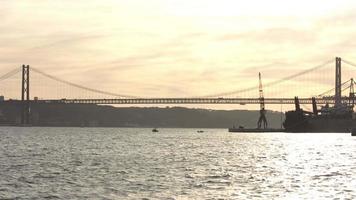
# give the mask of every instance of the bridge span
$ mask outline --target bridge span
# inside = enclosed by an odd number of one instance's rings
[[[238,104],[242,105],[253,104],[260,104],[260,98],[129,98],[131,99],[123,98],[118,98],[116,99],[72,99],[50,100],[31,100],[30,103],[52,103],[75,104]],[[295,98],[264,98],[265,104],[295,104]],[[319,98],[315,98],[316,104],[334,104],[335,102],[334,97],[323,97]],[[299,104],[312,104],[312,98],[299,98]],[[342,97],[341,101],[344,103],[349,103],[351,100],[355,102],[356,98],[351,99],[348,97]]]

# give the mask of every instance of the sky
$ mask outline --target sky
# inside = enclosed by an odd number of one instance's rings
[[[301,0],[297,1],[279,0],[262,1],[258,0],[241,1],[237,0],[99,0],[26,0],[0,0],[0,75],[22,64],[28,64],[47,73],[78,84],[127,95],[145,97],[180,97],[203,96],[232,91],[258,84],[258,72],[263,73],[263,81],[267,83],[333,59],[337,56],[356,62],[356,25],[356,2],[349,0]],[[301,87],[307,86],[304,80],[294,83]]]

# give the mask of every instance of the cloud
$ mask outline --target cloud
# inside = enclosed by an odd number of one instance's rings
[[[224,41],[230,41],[235,40],[244,42],[248,43],[252,42],[253,43],[263,43],[276,44],[287,43],[299,45],[310,44],[312,45],[316,40],[318,36],[314,32],[306,30],[300,30],[289,28],[283,27],[278,28],[272,28],[260,30],[244,32],[235,34],[226,34],[216,39]]]
[[[227,91],[257,85],[258,72],[262,72],[264,82],[269,82],[311,67],[335,56],[342,56],[356,62],[356,58],[353,54],[356,44],[353,39],[356,34],[356,16],[351,10],[346,13],[320,14],[314,15],[310,6],[307,18],[303,13],[291,16],[287,15],[263,16],[273,11],[268,10],[255,16],[239,16],[231,6],[231,12],[228,16],[224,15],[224,9],[217,9],[206,1],[201,1],[206,11],[213,10],[222,14],[205,17],[197,17],[193,11],[189,16],[175,15],[164,9],[167,3],[159,0],[147,4],[141,1],[130,3],[123,1],[112,1],[108,4],[97,0],[92,3],[71,1],[59,2],[46,1],[21,3],[1,2],[0,11],[0,19],[6,19],[0,26],[0,67],[19,66],[24,62],[51,74],[62,77],[67,80],[97,88],[135,95],[140,94],[147,96],[155,95],[166,96],[189,96]],[[184,6],[179,8],[185,13],[185,7],[199,9],[199,4],[186,1]],[[232,4],[216,3],[221,8],[231,5],[236,2],[231,1]],[[177,2],[171,8],[175,9],[181,2]],[[256,5],[250,3],[246,8]],[[305,81],[305,87],[311,82]],[[300,4],[299,9],[306,9]],[[319,83],[325,80],[315,80]],[[282,10],[278,8],[272,12]]]
[[[48,42],[43,42],[41,45],[32,47],[33,48],[28,49],[28,51],[40,51],[42,50],[47,51],[51,48],[61,48],[71,46],[79,45],[83,45],[84,42],[90,42],[90,41],[103,38],[108,37],[107,35],[92,34],[92,35],[83,33],[85,34],[71,34],[65,35],[67,34],[61,35],[56,35],[54,34],[45,36],[41,36],[40,40],[50,41]]]
[[[128,70],[137,70],[137,68],[145,68],[149,70],[153,67],[164,68],[172,68],[169,66],[182,63],[186,63],[193,64],[198,61],[190,56],[191,41],[196,38],[200,38],[205,36],[207,34],[194,32],[177,36],[166,41],[162,43],[157,44],[153,44],[153,46],[148,46],[143,49],[137,50],[133,54],[119,58],[106,62],[100,63],[101,67],[101,70],[117,71]],[[98,64],[95,64],[91,70],[95,70]]]
[[[348,10],[338,11],[330,15],[328,15],[324,16],[317,20],[315,24],[316,28],[321,29],[326,29],[324,28],[331,29],[340,29],[338,28],[345,29],[343,28],[349,29],[354,27],[350,26],[351,25],[355,25],[356,19],[356,13],[355,13],[353,8],[348,8]]]

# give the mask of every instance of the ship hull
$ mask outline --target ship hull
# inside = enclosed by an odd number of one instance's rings
[[[288,132],[296,132],[319,133],[350,133],[354,127],[356,129],[356,120],[351,117],[327,116],[307,116],[302,113],[297,111],[290,111],[286,113],[286,119],[284,123],[285,131]]]
[[[350,133],[355,126],[356,128],[356,120],[352,119],[346,119],[328,118],[312,118],[308,120],[309,124],[309,127],[308,131],[311,132],[322,132],[341,133]]]

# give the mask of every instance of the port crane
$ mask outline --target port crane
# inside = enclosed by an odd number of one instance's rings
[[[261,73],[259,73],[259,94],[260,110],[260,116],[257,123],[258,129],[261,129],[263,123],[263,128],[266,129],[268,124],[267,122],[266,115],[265,104],[264,100],[263,89],[261,77]]]

